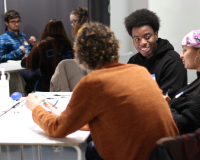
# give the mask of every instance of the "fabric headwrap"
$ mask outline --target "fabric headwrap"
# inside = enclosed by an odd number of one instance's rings
[[[196,48],[200,48],[200,29],[196,30],[190,32],[183,38],[182,42],[182,46],[191,46]]]

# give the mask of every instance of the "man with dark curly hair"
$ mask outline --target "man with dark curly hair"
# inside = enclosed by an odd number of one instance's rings
[[[105,160],[146,160],[151,149],[157,140],[163,137],[178,135],[178,131],[167,103],[163,97],[162,93],[158,86],[149,73],[145,68],[137,65],[118,63],[119,56],[118,51],[119,47],[119,43],[114,34],[109,28],[99,23],[91,23],[84,26],[76,38],[74,48],[76,60],[87,69],[94,70],[81,79],[81,80],[74,89],[71,99],[65,111],[61,113],[58,108],[54,107],[47,103],[47,107],[51,109],[51,113],[47,112],[40,106],[41,102],[33,94],[29,94],[26,103],[27,108],[31,110],[34,122],[38,124],[49,136],[58,137],[63,137],[79,129],[87,123],[89,126],[94,144],[91,142],[86,151],[86,160],[101,159],[99,155]],[[96,146],[98,153],[94,154]],[[87,129],[85,125],[84,129]]]
[[[158,16],[153,12],[146,9],[141,9],[135,11],[125,18],[125,26],[129,35],[132,37],[134,46],[138,51],[138,53],[131,57],[128,62],[129,63],[137,64],[146,67],[153,77],[155,74],[155,79],[159,86],[163,90],[163,94],[168,93],[169,97],[173,98],[179,89],[187,85],[187,72],[182,62],[178,53],[174,51],[174,47],[170,43],[169,41],[164,39],[158,38],[158,33],[160,25],[160,20]]]

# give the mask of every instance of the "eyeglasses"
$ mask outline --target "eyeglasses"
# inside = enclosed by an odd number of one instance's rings
[[[73,23],[75,25],[77,21],[78,20],[74,20],[70,21],[71,26]]]
[[[11,21],[8,23],[17,24],[18,24],[22,21],[18,20],[20,21]]]

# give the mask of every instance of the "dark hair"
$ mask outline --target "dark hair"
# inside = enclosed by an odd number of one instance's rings
[[[55,19],[53,19],[49,21],[46,25],[44,29],[38,42],[38,44],[42,42],[41,41],[48,37],[61,37],[67,40],[71,45],[72,46],[73,44],[66,32],[63,24],[61,20]]]
[[[43,49],[41,44],[47,42],[51,42],[51,46],[53,47],[53,54],[54,56],[52,65],[54,69],[55,69],[59,61],[59,59],[63,59],[60,57],[62,56],[61,54],[57,54],[58,51],[62,51],[62,49],[67,47],[66,44],[67,43],[71,46],[71,50],[73,48],[73,44],[69,37],[68,36],[64,28],[62,21],[57,19],[51,19],[46,25],[39,40],[32,50],[34,50],[37,48],[42,58],[44,56]],[[27,68],[31,69],[32,67],[32,63],[31,59],[30,61],[27,60],[26,64]],[[42,61],[44,60],[40,59],[40,66],[43,62]],[[74,57],[73,53],[72,51],[71,55],[72,59]]]
[[[149,9],[139,9],[141,10],[137,10],[129,15],[129,16],[125,18],[125,23],[124,21],[126,29],[130,36],[132,37],[132,29],[135,27],[140,27],[145,25],[149,25],[154,31],[154,33],[157,31],[159,31],[160,24],[160,20],[158,16],[153,12],[148,10]]]
[[[75,58],[78,62],[80,64],[86,69],[93,70],[104,65],[107,61],[108,62],[118,61],[119,57],[118,51],[119,47],[119,43],[114,34],[108,27],[100,23],[88,23],[83,26],[83,27],[76,39],[75,42],[74,46]]]
[[[5,22],[9,23],[9,20],[17,18],[21,19],[21,17],[19,13],[17,11],[13,10],[11,10],[7,11],[4,15],[4,18]]]
[[[78,31],[83,25],[84,23],[88,22],[88,10],[87,8],[83,8],[79,7],[80,8],[77,8],[73,10],[72,10],[70,14],[72,14],[76,16],[77,16],[78,20],[76,24],[75,28],[72,28],[72,36],[76,36]]]

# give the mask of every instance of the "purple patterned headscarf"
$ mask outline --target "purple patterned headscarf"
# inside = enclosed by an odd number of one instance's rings
[[[182,46],[191,46],[196,48],[200,48],[200,29],[192,31],[185,36],[182,41]]]

